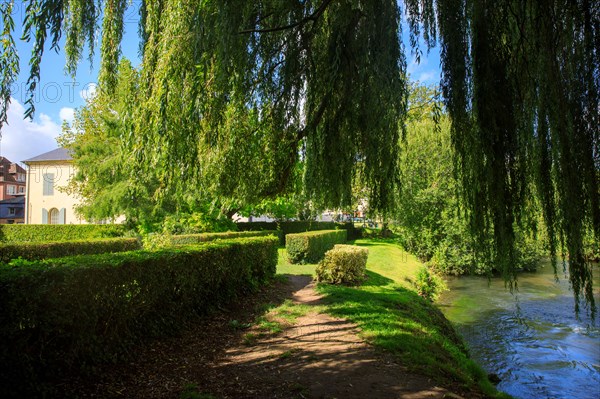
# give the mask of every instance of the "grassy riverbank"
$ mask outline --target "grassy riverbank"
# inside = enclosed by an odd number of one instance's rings
[[[369,248],[369,257],[367,267],[368,279],[361,287],[348,287],[321,285],[317,289],[325,295],[323,311],[337,317],[345,318],[357,324],[362,332],[362,336],[376,348],[397,357],[403,364],[413,371],[427,375],[440,383],[457,387],[463,392],[476,391],[482,392],[491,397],[508,397],[497,391],[488,380],[485,372],[469,358],[464,344],[451,325],[437,308],[417,295],[413,284],[417,271],[422,264],[392,241],[380,240],[358,240],[355,244]],[[315,265],[292,265],[287,262],[284,249],[280,249],[278,269],[278,273],[309,275],[314,274]]]

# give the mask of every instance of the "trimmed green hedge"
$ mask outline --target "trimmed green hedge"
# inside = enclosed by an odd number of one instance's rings
[[[365,279],[366,273],[366,266],[368,255],[368,250],[362,247],[351,245],[344,245],[338,244],[332,249],[326,252],[324,258],[318,265],[316,269],[317,281],[333,284],[347,284],[352,285],[359,284]]]
[[[250,237],[268,236],[272,235],[278,237],[278,231],[270,231],[243,231],[235,232],[237,231],[217,233],[206,233],[182,235],[174,235],[169,238],[172,245],[182,245],[195,244],[217,240]]]
[[[290,263],[315,263],[322,259],[325,253],[337,244],[346,243],[347,234],[347,230],[324,230],[320,231],[315,231],[286,235],[286,250]]]
[[[123,236],[127,229],[126,226],[121,224],[90,225],[73,225],[68,224],[64,225],[0,225],[0,242],[10,243],[19,242],[34,242],[84,240],[100,238],[111,238]]]
[[[22,397],[25,388],[39,396],[40,388],[49,388],[40,383],[54,380],[70,370],[91,370],[94,364],[125,359],[134,353],[134,346],[147,338],[174,333],[206,311],[234,298],[247,294],[276,273],[278,239],[273,236],[217,241],[200,246],[189,246],[153,251],[139,251],[110,254],[80,256],[33,262],[19,261],[14,266],[0,264],[0,397]]]
[[[345,223],[333,222],[303,221],[290,221],[288,222],[247,222],[237,223],[238,231],[245,231],[277,230],[281,232],[280,237],[282,245],[285,245],[285,236],[288,234],[292,234],[310,231],[327,230],[342,229],[347,230],[347,240],[353,240],[361,237],[362,233],[362,229],[356,229],[353,223],[349,222]]]
[[[106,239],[82,240],[70,241],[21,243],[21,242],[5,244],[0,244],[0,262],[8,262],[13,259],[21,258],[29,260],[37,260],[87,254],[96,254],[120,252],[132,251],[141,249],[141,242],[136,238],[110,238]]]
[[[253,231],[274,230],[279,230],[279,222],[240,222],[235,224],[239,231]]]

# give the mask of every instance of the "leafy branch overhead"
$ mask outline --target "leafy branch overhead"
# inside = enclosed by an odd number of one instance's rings
[[[419,58],[421,37],[427,48],[439,42],[443,75],[441,88],[450,121],[464,204],[479,248],[497,262],[511,282],[514,278],[515,237],[529,198],[541,202],[553,254],[563,246],[568,250],[571,283],[577,298],[583,295],[593,305],[591,270],[583,255],[583,237],[589,229],[600,238],[599,172],[600,168],[600,51],[600,7],[591,0],[411,0],[227,1],[176,0],[140,1],[140,46],[143,57],[140,74],[140,101],[136,104],[130,137],[139,162],[160,172],[160,185],[168,188],[173,182],[194,181],[221,195],[255,202],[288,190],[298,160],[305,163],[303,178],[307,195],[314,205],[337,206],[352,202],[351,184],[358,169],[364,178],[371,210],[385,213],[392,209],[398,181],[398,143],[407,112],[406,62],[401,39],[402,13],[406,14],[413,50]],[[101,32],[101,89],[109,93],[114,89],[127,0],[25,0],[24,38],[35,43],[30,61],[29,88],[32,94],[40,77],[39,65],[47,39],[55,48],[64,34],[68,71],[73,73],[87,42],[92,56],[97,32]],[[10,1],[1,3],[2,26],[0,123],[5,123],[11,85],[19,71]],[[484,240],[492,232],[494,239],[491,247]],[[27,115],[31,117],[34,104],[30,98]]]

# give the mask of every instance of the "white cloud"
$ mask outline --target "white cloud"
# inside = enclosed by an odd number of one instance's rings
[[[432,83],[436,78],[436,74],[432,71],[425,71],[419,74],[418,81],[419,81],[423,83]]]
[[[56,138],[61,132],[61,126],[53,121],[48,115],[41,113],[38,118],[31,121],[28,119],[23,119],[25,108],[19,101],[11,97],[11,103],[8,112],[8,123],[3,126],[1,132],[2,136],[0,144],[0,155],[5,157],[14,162],[19,162],[57,148]],[[63,113],[61,109],[61,118]]]
[[[80,92],[80,97],[84,100],[86,101],[91,99],[96,95],[97,89],[97,84],[95,83],[88,83],[83,86],[83,88]]]
[[[437,69],[430,63],[426,54],[423,54],[419,63],[415,60],[414,55],[411,55],[407,64],[407,72],[410,76],[411,80],[416,81],[427,84],[436,83],[439,81],[439,69]]]
[[[70,123],[74,120],[75,109],[70,107],[64,107],[60,109],[59,115],[62,123],[63,119],[64,120]]]

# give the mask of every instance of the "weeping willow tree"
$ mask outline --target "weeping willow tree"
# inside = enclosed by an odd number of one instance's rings
[[[141,94],[131,135],[139,164],[160,171],[165,189],[175,181],[197,182],[221,197],[252,201],[286,191],[298,161],[305,163],[303,180],[312,203],[335,207],[351,202],[351,188],[358,166],[368,191],[370,209],[383,212],[390,209],[397,180],[398,141],[406,112],[405,58],[401,38],[401,13],[407,16],[412,49],[419,58],[421,37],[428,47],[441,43],[442,90],[452,123],[452,137],[471,229],[479,240],[481,253],[497,262],[512,287],[514,282],[515,232],[530,197],[542,202],[553,257],[563,245],[568,250],[571,283],[578,302],[582,294],[594,310],[590,267],[583,255],[583,236],[590,230],[600,238],[599,171],[600,12],[596,1],[584,0],[403,0],[311,0],[283,1],[141,0],[140,7]],[[127,0],[29,0],[25,3],[24,38],[33,42],[28,84],[32,96],[40,77],[40,62],[45,47],[57,48],[64,33],[67,70],[73,74],[86,46],[92,56],[97,32],[101,32],[101,88],[111,94],[120,51]],[[0,7],[2,18],[0,101],[0,123],[6,122],[6,110],[20,65],[13,36],[12,1],[4,1]],[[490,233],[494,238],[494,246],[483,245]],[[28,102],[28,117],[34,110],[33,96]]]

